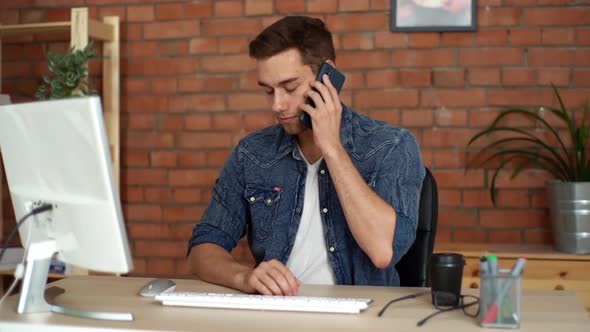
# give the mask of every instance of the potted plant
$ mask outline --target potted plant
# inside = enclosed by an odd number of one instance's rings
[[[511,179],[517,177],[525,168],[534,167],[550,173],[554,179],[548,181],[549,208],[555,245],[558,250],[570,253],[590,253],[590,156],[586,142],[590,137],[590,127],[588,123],[588,107],[584,108],[581,121],[576,121],[565,105],[556,87],[552,85],[554,93],[559,103],[559,108],[549,107],[542,108],[553,114],[557,119],[555,124],[551,124],[536,111],[518,108],[512,108],[501,111],[490,126],[479,132],[469,140],[468,147],[477,141],[492,134],[498,134],[487,143],[467,164],[467,168],[494,165],[495,169],[491,182],[490,191],[492,201],[496,206],[496,179],[502,169],[513,166]],[[506,120],[514,117],[529,119],[540,126],[534,130],[506,125]],[[555,140],[554,144],[549,143],[537,134],[546,132]],[[558,123],[563,125],[567,133],[567,140],[560,136]]]
[[[36,91],[35,96],[38,100],[51,99],[57,99],[83,96],[91,94],[97,94],[96,90],[92,88],[89,80],[87,62],[96,56],[97,52],[92,47],[94,42],[90,42],[84,49],[78,50],[71,48],[64,54],[60,54],[49,51],[45,52],[47,57],[50,74],[43,76],[43,81]]]

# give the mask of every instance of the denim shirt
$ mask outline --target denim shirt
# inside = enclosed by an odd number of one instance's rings
[[[294,244],[303,209],[307,165],[300,154],[295,137],[287,134],[280,125],[274,125],[243,138],[228,159],[213,189],[211,200],[200,222],[195,227],[188,246],[189,253],[193,246],[203,243],[215,243],[230,252],[247,233],[249,245],[256,263],[276,259],[286,265]],[[349,228],[328,168],[322,159],[318,176],[320,208],[329,260],[334,272],[337,284],[350,285],[399,285],[399,277],[395,265],[413,243],[416,234],[419,196],[425,172],[419,148],[414,136],[407,129],[399,128],[354,112],[343,104],[341,140],[357,170],[372,190],[395,209],[397,215],[393,247],[394,257],[387,268],[378,269],[357,243]]]

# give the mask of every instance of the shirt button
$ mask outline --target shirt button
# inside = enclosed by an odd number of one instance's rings
[[[271,199],[267,199],[266,203],[269,204],[273,203],[272,202],[272,200]]]
[[[297,207],[296,210],[297,213],[301,213],[301,208]]]
[[[325,170],[323,168],[321,171],[320,169],[320,174],[324,175],[325,174]]]
[[[255,197],[251,197],[250,200],[252,202],[253,202],[257,199]]]
[[[335,250],[335,249],[333,246],[329,248],[329,250],[332,254]]]
[[[327,213],[328,211],[328,209],[327,208],[323,208],[322,211],[323,213]]]

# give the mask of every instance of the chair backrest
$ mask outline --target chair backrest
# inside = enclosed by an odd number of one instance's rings
[[[438,194],[436,182],[431,172],[426,167],[426,173],[424,178],[420,196],[418,222],[417,232],[415,241],[408,251],[396,265],[396,268],[400,277],[400,286],[411,287],[429,287],[428,266],[433,250],[437,226],[438,216]]]

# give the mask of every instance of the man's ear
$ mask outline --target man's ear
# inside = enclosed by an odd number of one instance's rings
[[[325,61],[325,62],[329,63],[332,67],[336,67],[334,62],[331,60],[329,59]]]

